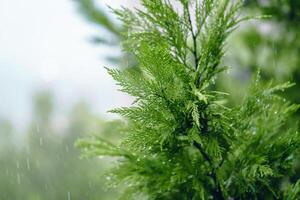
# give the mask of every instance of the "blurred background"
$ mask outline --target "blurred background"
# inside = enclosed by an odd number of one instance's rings
[[[120,45],[122,27],[110,12],[109,6],[116,8],[121,6],[132,7],[138,6],[138,0],[26,0],[0,0],[0,200],[95,199],[116,199],[118,195],[117,190],[106,187],[105,170],[115,161],[101,158],[81,159],[79,150],[73,146],[77,138],[100,135],[116,140],[110,133],[117,132],[118,117],[105,112],[116,107],[129,105],[132,99],[119,91],[103,67],[131,67],[138,70],[138,66],[132,56],[122,52]],[[300,103],[300,0],[245,0],[243,14],[257,15],[262,14],[272,15],[267,19],[245,23],[229,38],[225,60],[230,68],[216,83],[215,88],[232,93],[228,103],[234,105],[242,101],[244,95],[247,91],[252,74],[261,69],[262,78],[266,83],[270,81],[278,82],[291,81],[298,84],[283,94],[291,102]],[[299,112],[290,123],[295,123],[300,117]],[[295,170],[298,170],[300,175],[299,164],[295,162]]]

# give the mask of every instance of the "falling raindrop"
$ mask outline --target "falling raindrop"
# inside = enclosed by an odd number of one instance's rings
[[[29,158],[28,157],[26,161],[27,167],[27,169],[30,170],[31,169],[30,162]]]
[[[130,183],[129,182],[128,187],[132,187],[133,185],[134,184]]]
[[[68,197],[68,200],[71,200],[71,193],[69,192],[67,193]]]
[[[36,160],[37,169],[38,168],[40,168],[40,164],[39,160]]]
[[[255,135],[257,134],[257,129],[258,128],[254,127],[252,129],[252,134]]]
[[[214,76],[211,80],[211,82],[214,86],[216,83],[215,77]]]
[[[272,42],[273,58],[273,67],[276,67],[276,49],[274,39]]]
[[[21,168],[20,167],[20,164],[18,160],[16,162],[17,169]]]
[[[41,136],[39,141],[40,145],[41,147],[43,144],[43,138]]]
[[[37,133],[40,133],[40,127],[38,123],[36,123],[36,129]]]
[[[127,58],[126,61],[126,66],[129,67],[129,62]]]
[[[17,183],[20,184],[21,182],[21,178],[19,172],[17,175]]]
[[[227,68],[226,73],[228,75],[231,73],[229,68],[228,70]]]
[[[67,144],[65,148],[66,152],[69,152],[69,148]]]
[[[191,179],[195,176],[191,175],[190,175],[189,174],[188,179]]]

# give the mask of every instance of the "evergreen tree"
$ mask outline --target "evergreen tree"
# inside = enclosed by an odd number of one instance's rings
[[[123,91],[135,97],[134,104],[130,107],[115,109],[110,112],[121,114],[126,119],[122,129],[125,139],[119,144],[99,138],[83,139],[76,143],[88,156],[110,156],[117,157],[119,161],[116,167],[112,169],[107,178],[115,184],[125,185],[123,199],[292,199],[296,199],[300,194],[299,182],[295,183],[286,178],[293,174],[292,165],[300,145],[300,137],[297,125],[287,123],[288,118],[300,107],[287,101],[278,93],[294,85],[289,83],[278,85],[269,84],[265,86],[260,83],[259,73],[254,79],[249,93],[240,105],[231,108],[226,104],[229,94],[214,90],[215,77],[226,69],[222,61],[226,38],[237,27],[238,23],[248,18],[238,18],[238,12],[242,4],[228,0],[208,0],[204,1],[188,0],[180,0],[172,2],[168,0],[141,0],[143,8],[132,11],[125,8],[114,11],[124,24],[124,50],[133,54],[137,60],[141,71],[107,69]]]

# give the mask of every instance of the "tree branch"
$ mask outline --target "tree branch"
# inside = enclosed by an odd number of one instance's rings
[[[213,196],[215,200],[224,200],[224,198],[222,192],[221,186],[217,178],[216,171],[216,167],[215,169],[214,164],[212,160],[208,154],[205,151],[202,147],[201,145],[194,141],[193,145],[198,149],[206,161],[211,165],[212,171],[210,175],[211,177],[214,181],[216,185],[216,191],[214,191]]]
[[[193,50],[192,52],[194,56],[195,68],[197,70],[199,63],[197,44],[197,36],[194,31],[192,22],[191,17],[190,10],[189,12],[188,4],[185,8],[188,16],[189,28],[192,35],[193,43]]]

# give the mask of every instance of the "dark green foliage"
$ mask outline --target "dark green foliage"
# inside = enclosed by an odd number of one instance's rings
[[[249,93],[239,106],[231,107],[225,105],[229,94],[213,90],[216,76],[226,68],[222,61],[226,38],[243,19],[237,18],[241,3],[227,0],[217,1],[209,0],[201,2],[194,0],[169,1],[165,0],[142,0],[143,8],[133,12],[127,9],[116,10],[115,12],[124,24],[124,49],[134,54],[138,62],[141,71],[108,69],[108,71],[117,82],[121,90],[135,97],[135,103],[130,107],[120,108],[110,111],[119,114],[126,119],[122,129],[126,136],[121,144],[114,144],[99,138],[78,141],[78,145],[85,150],[88,155],[103,156],[119,156],[119,163],[107,177],[116,184],[125,185],[124,199],[260,199],[296,199],[299,192],[299,185],[286,180],[293,172],[292,165],[300,145],[300,137],[297,125],[287,123],[288,117],[300,107],[290,103],[280,96],[280,92],[294,85],[289,83],[278,85],[270,84],[266,86],[261,84],[259,75],[255,77]],[[281,183],[287,181],[284,188]]]

